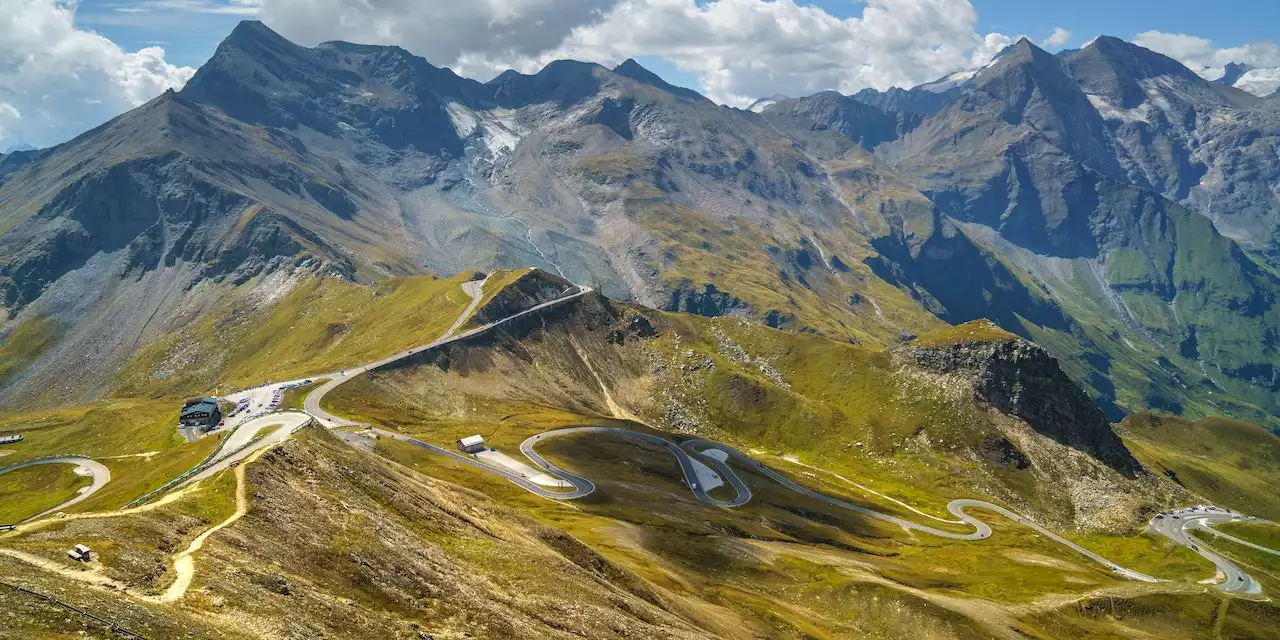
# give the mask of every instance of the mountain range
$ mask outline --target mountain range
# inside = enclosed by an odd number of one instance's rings
[[[464,78],[397,47],[331,42],[310,48],[294,45],[257,21],[241,23],[181,91],[169,92],[61,146],[0,156],[0,405],[24,408],[84,402],[116,393],[121,370],[137,373],[139,352],[201,321],[233,291],[271,302],[311,277],[370,283],[401,275],[534,266],[652,308],[755,319],[774,327],[883,348],[948,324],[986,318],[1049,349],[1112,419],[1147,408],[1197,417],[1222,413],[1280,428],[1280,102],[1203,79],[1172,59],[1111,37],[1056,56],[1020,40],[984,68],[916,89],[767,99],[748,111],[726,107],[663,80],[631,60],[615,67],[557,60],[531,76],[509,70],[485,84]],[[176,343],[143,373],[157,378],[183,361]]]

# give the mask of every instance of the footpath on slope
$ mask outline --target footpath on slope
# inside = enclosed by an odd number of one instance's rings
[[[231,516],[199,534],[184,550],[173,557],[172,563],[175,579],[160,596],[146,594],[104,574],[101,565],[87,570],[71,567],[43,557],[13,549],[0,548],[0,555],[5,555],[69,579],[91,585],[125,593],[139,600],[161,604],[170,603],[182,598],[188,590],[195,577],[195,565],[193,556],[214,533],[232,524],[247,514],[248,508],[246,465],[255,461],[269,449],[261,448],[234,470],[236,481],[236,508]],[[177,499],[186,492],[179,491],[168,494],[163,500],[124,511],[117,511],[87,514],[77,514],[67,517],[76,519],[97,518],[110,518],[152,510]],[[36,524],[48,523],[55,520],[46,520]]]
[[[236,508],[231,516],[201,533],[190,543],[188,547],[173,559],[174,580],[162,595],[155,597],[147,596],[147,600],[160,603],[167,603],[175,601],[183,597],[194,579],[195,569],[193,554],[200,549],[208,538],[218,531],[230,525],[247,514],[248,508],[246,473],[246,465],[255,461],[266,452],[267,448],[257,449],[255,454],[234,470],[236,481]]]
[[[324,394],[358,374],[402,359],[422,351],[476,335],[517,318],[584,295],[592,291],[589,287],[578,287],[557,298],[457,335],[457,331],[474,313],[481,300],[486,279],[463,283],[462,288],[473,299],[449,329],[433,342],[357,368],[330,375],[332,379],[308,395],[304,403],[306,413],[269,413],[249,419],[237,427],[230,438],[242,443],[234,449],[224,447],[211,460],[188,471],[191,476],[163,489],[164,494],[157,502],[106,513],[76,514],[65,517],[78,519],[114,517],[156,509],[179,499],[195,487],[195,483],[242,461],[246,464],[255,460],[273,446],[286,440],[313,418],[330,428],[354,424],[323,411],[319,406]],[[175,579],[162,595],[154,596],[138,593],[124,584],[102,575],[101,568],[86,571],[70,568],[51,560],[13,549],[0,549],[0,553],[77,581],[121,591],[147,602],[170,603],[184,596],[194,578],[195,568],[193,556],[214,533],[232,524],[247,513],[248,504],[245,480],[245,466],[235,468],[237,483],[236,510],[229,518],[199,534],[185,550],[173,558]],[[75,463],[95,469],[95,491],[110,478],[109,470],[103,465],[87,458],[63,457],[30,461],[9,467],[6,471],[36,464],[63,462]],[[53,520],[36,517],[8,535],[40,527]],[[277,423],[281,427],[266,437],[253,439],[258,430]],[[497,468],[463,457],[466,462],[497,473]],[[524,482],[531,487],[538,487],[517,474],[508,472],[513,482]],[[89,497],[88,492],[55,508],[59,509]],[[394,438],[399,434],[383,433]]]

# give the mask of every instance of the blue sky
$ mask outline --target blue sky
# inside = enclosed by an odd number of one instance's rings
[[[1280,0],[1232,0],[1212,8],[1202,0],[970,0],[978,12],[978,32],[999,32],[1011,35],[1026,35],[1038,42],[1048,37],[1055,28],[1064,28],[1073,34],[1067,47],[1077,47],[1095,36],[1109,35],[1131,40],[1139,33],[1152,30],[1173,33],[1183,33],[1210,39],[1219,47],[1232,47],[1277,37],[1276,28],[1280,23]],[[641,56],[638,61],[670,82],[684,86],[697,87],[698,81],[694,75],[683,72],[664,60],[653,56]],[[849,0],[816,0],[805,4],[817,6],[838,17],[854,17],[861,14],[864,4]]]
[[[1065,28],[1073,34],[1069,46],[1076,46],[1097,35],[1107,34],[1129,39],[1146,30],[1191,34],[1213,40],[1217,47],[1235,46],[1276,37],[1275,28],[1280,22],[1280,0],[1231,0],[1228,6],[1209,7],[1205,0],[971,0],[979,15],[978,31],[1030,36],[1036,42],[1048,37],[1055,27]],[[126,14],[119,9],[142,5],[141,0],[81,0],[78,16],[80,23],[101,33],[128,50],[156,44],[165,48],[169,61],[182,66],[198,66],[208,59],[219,42],[245,15],[215,14],[180,11],[151,10]],[[655,56],[639,56],[637,60],[673,83],[697,87],[696,77]],[[864,3],[850,0],[815,0],[801,3],[816,6],[837,17],[860,16]]]
[[[83,0],[0,0],[0,9],[10,12],[0,23],[0,150],[58,143],[182,84],[204,63],[239,20],[258,17],[285,36],[307,46],[330,39],[398,45],[467,76],[483,80],[509,68],[532,73],[553,59],[567,57],[613,65],[630,56],[674,84],[694,88],[721,104],[741,106],[776,93],[799,97],[827,89],[851,94],[865,87],[913,86],[984,63],[1020,34],[1052,50],[1078,46],[1100,34],[1118,35],[1176,58],[1206,77],[1217,78],[1226,62],[1248,62],[1258,69],[1236,86],[1264,96],[1280,87],[1280,51],[1270,30],[1280,23],[1280,0],[1232,0],[1228,9],[1207,6],[1204,0],[541,0]]]

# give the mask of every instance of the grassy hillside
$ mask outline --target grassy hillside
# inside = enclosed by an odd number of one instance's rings
[[[975,544],[910,533],[793,493],[746,469],[741,470],[756,497],[739,510],[714,508],[693,499],[666,451],[609,436],[590,435],[546,441],[538,449],[552,461],[598,482],[599,493],[571,504],[540,499],[495,477],[408,445],[384,439],[371,442],[373,456],[311,429],[246,466],[251,507],[247,516],[211,538],[197,555],[195,582],[180,606],[187,636],[200,638],[244,632],[267,636],[305,629],[308,635],[393,636],[405,629],[441,637],[501,638],[567,633],[583,637],[960,639],[1137,637],[1140,629],[1164,629],[1175,636],[1215,625],[1268,638],[1276,609],[1245,605],[1231,611],[1202,606],[1212,568],[1185,549],[1134,532],[1144,513],[1179,500],[1175,485],[1158,477],[1126,478],[1037,432],[1034,426],[975,404],[972,379],[925,370],[897,350],[881,350],[772,329],[738,319],[659,313],[588,296],[497,330],[351,380],[326,399],[339,412],[446,445],[459,436],[481,432],[490,445],[511,453],[527,436],[558,425],[601,424],[723,439],[809,486],[848,501],[913,520],[948,517],[944,504],[957,497],[986,497],[1028,514],[1122,564],[1175,581],[1156,585],[1132,584],[1021,526],[990,513],[976,512],[996,529],[992,539]],[[160,594],[172,580],[172,555],[232,511],[233,474],[224,473],[183,498],[149,511],[51,523],[38,531],[5,537],[0,544],[59,562],[65,546],[84,539],[99,550],[103,574],[143,593]],[[78,446],[98,456],[159,453],[108,461],[124,480],[81,510],[111,509],[152,479],[172,477],[216,442],[182,443],[171,426],[177,405],[168,400],[120,400],[93,407],[36,413],[0,420],[0,432],[29,424],[30,454]],[[163,607],[135,602],[124,615],[120,596],[69,583],[61,591],[145,628],[169,628],[152,617]],[[923,335],[912,349],[1011,338],[988,324],[975,323]],[[31,570],[0,555],[0,578]],[[1125,616],[1102,617],[1099,595]],[[48,590],[50,575],[38,571],[28,584]],[[69,625],[32,610],[45,625]]]
[[[1280,477],[1280,438],[1256,425],[1232,420],[1214,418],[1194,421],[1176,417],[1144,414],[1129,417],[1120,426],[1120,431],[1130,449],[1149,467],[1174,479],[1191,491],[1218,505],[1268,519],[1280,519],[1280,497],[1274,490],[1275,478]]]
[[[91,484],[91,478],[75,474],[73,465],[53,464],[28,467],[8,472],[0,476],[0,524],[15,523],[51,508],[74,497],[79,489]]]
[[[513,429],[511,436],[597,417],[632,416],[661,431],[711,436],[778,461],[791,457],[865,483],[931,513],[942,514],[947,500],[975,495],[991,496],[1063,526],[1122,533],[1141,524],[1140,515],[1172,500],[1177,487],[1152,476],[1125,479],[1086,456],[1048,438],[1026,423],[988,410],[974,401],[971,381],[962,375],[942,376],[906,363],[894,353],[841,343],[815,335],[782,332],[738,319],[655,313],[590,297],[484,337],[419,356],[376,374],[351,381],[326,398],[328,408],[359,420],[428,435],[444,443],[476,431],[491,438]],[[1098,492],[1108,494],[1111,504],[1079,501],[1075,496]]]
[[[331,396],[331,408],[445,446],[458,436],[481,433],[489,445],[511,453],[525,437],[560,425],[609,424],[721,439],[824,492],[908,518],[943,517],[949,498],[986,496],[1065,528],[1112,528],[1111,533],[1070,533],[1073,540],[1130,566],[1176,581],[1155,589],[1113,583],[1079,558],[995,516],[996,536],[981,543],[958,543],[894,530],[805,500],[747,471],[756,500],[735,511],[709,508],[690,497],[669,454],[607,436],[584,436],[545,441],[539,451],[561,466],[597,481],[600,493],[569,505],[539,499],[494,477],[400,443],[378,440],[374,451],[424,474],[466,486],[568,532],[612,561],[687,602],[724,608],[741,629],[714,628],[723,637],[906,637],[904,623],[921,637],[1133,637],[1146,625],[1182,631],[1212,627],[1216,609],[1196,609],[1212,567],[1186,549],[1137,533],[1142,521],[1159,505],[1182,501],[1172,483],[1158,479],[1108,480],[1104,469],[1051,444],[1017,421],[974,405],[967,380],[920,371],[891,353],[835,342],[818,336],[780,332],[742,320],[653,313],[588,297],[578,304],[348,383]],[[1055,604],[1067,596],[1089,602],[1101,590],[1134,613],[1134,620],[1098,620],[1093,604],[1080,608]],[[1009,334],[977,324],[922,337],[943,346],[969,340],[1006,340]],[[1276,613],[1266,610],[1227,613],[1227,625],[1263,630]],[[1104,493],[1105,510],[1072,502],[1072,494]],[[1176,613],[1185,598],[1190,614]]]
[[[58,334],[54,321],[49,318],[35,318],[22,323],[6,338],[0,341],[0,385],[4,384],[7,378],[15,374],[50,347],[58,340]]]
[[[72,511],[87,511],[120,506],[176,476],[206,457],[219,442],[219,437],[207,437],[188,444],[176,428],[179,403],[161,400],[117,399],[95,404],[47,411],[10,414],[0,417],[0,432],[16,432],[25,435],[22,442],[1,447],[0,466],[51,454],[77,454],[91,457],[107,466],[112,474],[112,481],[92,497],[74,506]],[[40,477],[22,476],[28,479],[20,487],[30,490],[40,486]]]
[[[126,397],[172,398],[242,388],[270,381],[310,376],[372,361],[431,341],[448,329],[470,300],[459,285],[469,277],[462,275],[446,279],[423,276],[392,278],[372,286],[359,286],[337,278],[306,278],[289,286],[287,292],[274,300],[252,300],[245,292],[226,299],[191,323],[146,345],[119,373],[115,395]]]

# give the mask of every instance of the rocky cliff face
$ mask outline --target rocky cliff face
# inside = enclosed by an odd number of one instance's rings
[[[481,325],[489,323],[561,297],[576,290],[575,285],[558,276],[536,269],[520,274],[515,281],[504,285],[494,296],[485,302],[475,313],[470,324]],[[488,287],[499,286],[499,283],[491,283]]]
[[[1038,345],[1022,339],[1009,340],[964,342],[936,347],[905,347],[902,353],[913,364],[938,373],[963,375],[972,379],[974,399],[1007,414],[1019,417],[1039,433],[1057,442],[1088,453],[1127,477],[1134,477],[1142,468],[1113,430],[1101,410],[1095,407],[1088,397],[1063,371],[1055,358]]]

